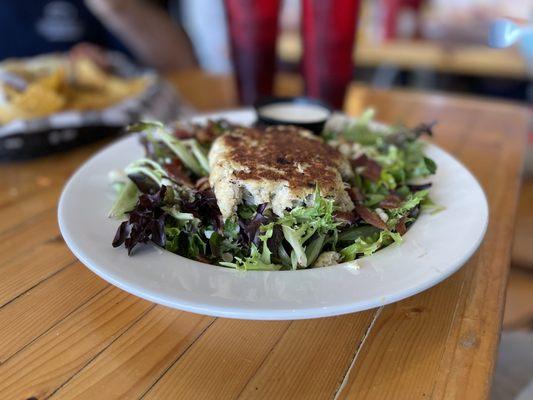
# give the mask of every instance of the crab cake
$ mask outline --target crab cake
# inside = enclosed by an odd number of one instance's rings
[[[311,205],[314,200],[315,188],[319,188],[322,196],[334,199],[339,210],[344,211],[352,210],[354,206],[345,190],[344,180],[351,178],[353,173],[348,162],[342,154],[306,130],[287,126],[278,126],[262,130],[255,128],[239,128],[226,133],[215,140],[209,153],[210,175],[209,180],[217,199],[218,205],[225,220],[235,213],[238,205],[242,203],[257,205],[267,203],[276,215],[282,216],[286,210],[302,204]]]

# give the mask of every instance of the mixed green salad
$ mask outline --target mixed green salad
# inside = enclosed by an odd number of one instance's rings
[[[349,161],[355,173],[352,181],[347,183],[346,189],[356,208],[351,212],[337,210],[333,199],[321,196],[320,188],[316,187],[313,204],[298,206],[287,210],[282,217],[275,216],[268,204],[240,204],[234,217],[223,220],[214,194],[209,185],[209,165],[207,156],[211,145],[216,138],[237,127],[225,120],[210,121],[205,124],[179,125],[171,128],[156,122],[145,122],[129,127],[130,131],[138,133],[145,150],[145,156],[129,165],[122,171],[114,171],[109,174],[118,194],[109,216],[125,220],[120,224],[113,241],[113,247],[124,245],[130,255],[138,244],[151,242],[169,251],[194,260],[242,270],[287,270],[319,267],[350,261],[369,255],[394,242],[400,243],[403,236],[424,209],[438,210],[428,197],[431,184],[426,179],[435,173],[437,167],[434,161],[425,156],[422,135],[432,135],[432,124],[421,124],[413,128],[403,126],[377,127],[371,123],[374,112],[368,109],[359,119],[342,118],[328,122],[322,134],[323,140],[343,154]]]

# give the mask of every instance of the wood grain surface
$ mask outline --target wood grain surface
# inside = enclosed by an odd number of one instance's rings
[[[494,50],[483,44],[471,44],[447,43],[430,40],[397,39],[379,43],[372,41],[359,40],[352,55],[357,67],[366,67],[375,68],[385,65],[391,65],[403,69],[410,70],[425,69],[444,73],[461,74],[476,76],[521,79],[527,80],[529,75],[526,61],[518,48],[511,48]],[[297,64],[301,58],[302,49],[300,35],[296,32],[283,32],[278,42],[278,50],[281,60],[288,63]]]
[[[533,174],[524,178],[518,205],[518,217],[514,235],[514,243],[512,257],[512,264],[517,267],[526,269],[533,273],[533,250],[531,246],[533,242]]]
[[[488,397],[499,338],[528,115],[526,109],[507,103],[406,91],[380,91],[353,84],[346,99],[346,112],[357,115],[366,105],[378,108],[380,121],[390,122],[404,121],[409,124],[437,119],[436,142],[464,162],[480,181],[490,202],[490,222],[485,240],[474,256],[459,272],[437,286],[411,298],[381,308],[343,316],[314,320],[269,322],[217,319],[169,309],[137,298],[107,284],[79,263],[64,244],[56,223],[57,202],[62,186],[75,169],[102,146],[105,142],[37,160],[0,165],[0,399],[237,399],[483,399]],[[206,75],[195,70],[170,77],[189,102],[200,110],[236,107],[232,79]],[[281,74],[276,84],[278,94],[298,94],[302,88],[299,79]]]

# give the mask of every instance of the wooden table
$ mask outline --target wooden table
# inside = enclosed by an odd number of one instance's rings
[[[490,202],[490,225],[483,245],[464,268],[442,283],[414,297],[377,309],[338,317],[303,321],[259,322],[213,318],[170,309],[136,298],[104,282],[77,261],[63,242],[56,223],[56,205],[62,186],[75,169],[101,147],[102,143],[60,155],[0,167],[0,399],[113,399],[222,399],[231,398],[302,399],[411,399],[434,398],[480,399],[488,396],[499,336],[510,255],[512,229],[522,164],[527,110],[511,104],[404,91],[383,92],[353,86],[347,101],[347,111],[353,115],[369,104],[379,108],[379,118],[392,123],[402,119],[410,124],[439,119],[436,142],[462,160],[481,181]],[[174,80],[189,100],[201,109],[232,106],[235,99],[230,80],[191,73],[178,75]],[[284,93],[298,90],[298,82],[284,76],[278,83]]]
[[[379,43],[373,43],[362,41],[357,44],[353,55],[354,63],[359,67],[375,68],[384,65],[390,65],[409,70],[424,69],[445,73],[528,80],[531,75],[524,57],[517,48],[494,49],[481,45],[446,45],[438,42],[426,40],[394,40],[389,42]],[[299,62],[302,53],[300,35],[294,32],[285,32],[280,37],[278,44],[278,52],[281,60],[295,64]]]
[[[533,251],[531,247],[533,240],[533,176],[528,176],[523,181],[521,194],[518,205],[518,212],[520,216],[515,229],[513,253],[513,265],[533,271]]]

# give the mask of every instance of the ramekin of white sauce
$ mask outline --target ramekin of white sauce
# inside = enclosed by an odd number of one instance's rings
[[[254,106],[256,111],[259,125],[296,125],[310,130],[315,133],[319,134],[322,130],[327,119],[331,116],[332,110],[328,105],[319,100],[303,97],[280,97],[278,98],[269,98],[258,101]]]

